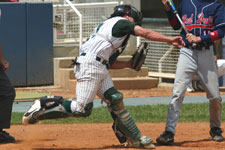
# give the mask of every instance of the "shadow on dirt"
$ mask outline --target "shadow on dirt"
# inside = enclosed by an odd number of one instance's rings
[[[108,146],[97,148],[34,148],[31,150],[98,150],[113,149],[120,149],[125,148],[123,145],[111,145],[113,146]],[[129,150],[129,148],[127,148],[125,149]],[[134,150],[133,147],[132,150]]]
[[[155,146],[159,147],[162,146],[172,146],[170,147],[175,146],[184,146],[185,148],[184,144],[193,143],[191,144],[202,142],[210,142],[213,140],[209,139],[201,139],[203,140],[189,141],[175,142],[171,145],[161,145],[157,143],[152,143],[156,145]]]

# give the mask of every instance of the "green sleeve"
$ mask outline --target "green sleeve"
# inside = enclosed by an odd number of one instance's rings
[[[112,31],[112,35],[115,37],[122,37],[129,34],[135,35],[134,32],[135,23],[133,23],[127,20],[123,19],[124,20],[119,20],[113,27]]]

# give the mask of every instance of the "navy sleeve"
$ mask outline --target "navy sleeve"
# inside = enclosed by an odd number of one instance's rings
[[[201,35],[201,40],[204,41],[215,41],[224,37],[225,33],[225,6],[221,3],[216,3],[216,6],[215,7],[216,11],[213,22],[214,22],[215,28],[215,30],[206,35]]]
[[[219,26],[220,27],[225,26],[225,6],[221,3],[222,4],[218,5],[216,13],[214,19],[214,23],[218,29]]]

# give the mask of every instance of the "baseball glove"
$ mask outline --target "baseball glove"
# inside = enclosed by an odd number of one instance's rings
[[[137,49],[137,51],[133,54],[132,59],[132,68],[137,71],[139,71],[144,63],[149,49],[149,43],[145,42],[143,43],[141,43]]]

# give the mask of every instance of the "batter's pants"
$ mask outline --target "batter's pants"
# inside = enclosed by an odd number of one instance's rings
[[[221,98],[219,92],[218,81],[217,68],[214,60],[214,56],[213,51],[211,45],[210,49],[204,50],[194,50],[186,48],[181,48],[179,58],[178,60],[176,73],[174,85],[173,89],[173,93],[169,108],[166,126],[166,130],[175,133],[175,128],[178,121],[178,118],[180,113],[181,105],[185,96],[185,93],[188,86],[191,82],[194,74],[197,73],[205,89],[207,94],[207,98],[209,99],[210,103],[210,127],[220,127],[221,105]]]

